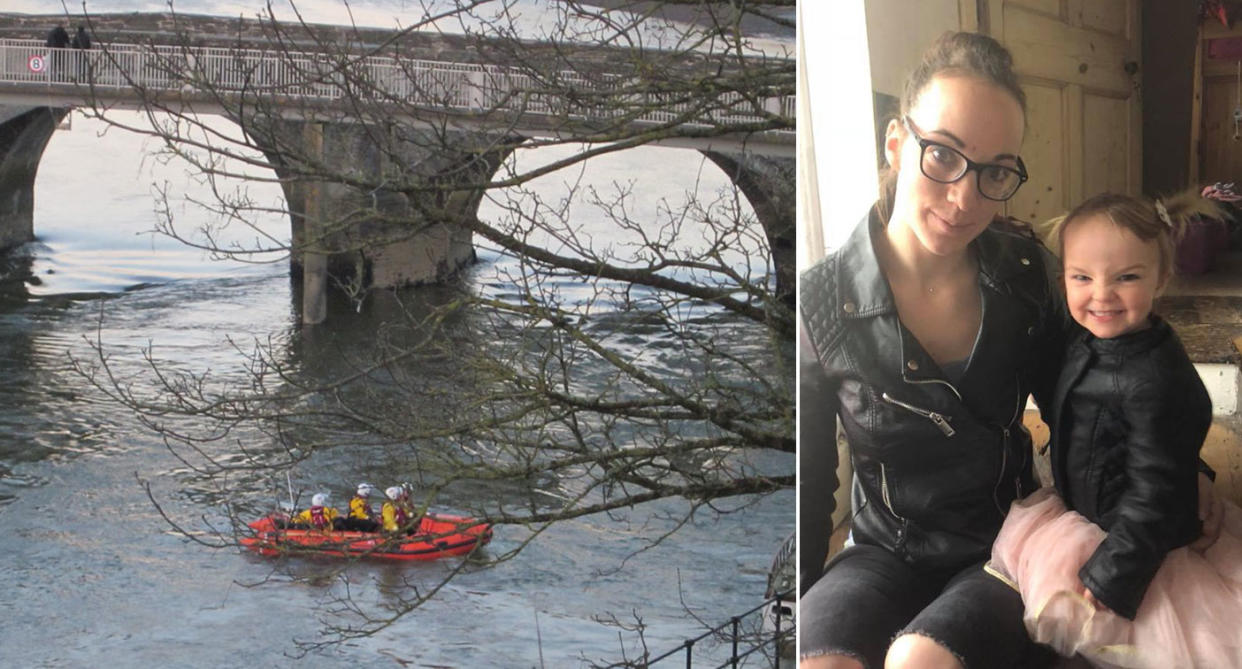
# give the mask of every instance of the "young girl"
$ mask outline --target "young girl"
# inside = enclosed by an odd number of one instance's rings
[[[994,546],[988,570],[1020,589],[1025,607],[1025,623],[1033,638],[1067,655],[1081,654],[1097,665],[1129,667],[1242,667],[1242,511],[1227,502],[1220,538],[1202,553],[1187,546],[1201,534],[1198,507],[1198,453],[1211,422],[1211,400],[1171,326],[1151,312],[1153,301],[1171,276],[1176,212],[1127,196],[1107,194],[1093,197],[1069,214],[1058,227],[1067,307],[1081,329],[1069,344],[1050,414],[1052,468],[1056,492],[1046,489],[1013,504]]]

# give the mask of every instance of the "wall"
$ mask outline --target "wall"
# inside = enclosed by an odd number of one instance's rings
[[[877,195],[876,172],[871,166],[884,162],[882,154],[877,154],[873,138],[884,128],[877,128],[876,115],[886,113],[885,107],[873,108],[873,96],[882,103],[899,96],[905,80],[928,45],[943,32],[976,26],[975,0],[826,0],[799,3],[799,41],[805,60],[801,68],[810,92],[799,91],[800,104],[806,104],[811,123],[799,118],[799,169],[805,182],[817,184],[817,198],[802,194],[798,219],[804,230],[800,238],[799,261],[802,266],[820,257],[824,247],[835,248],[845,240]]]
[[[867,60],[867,33],[863,0],[833,0],[799,4],[800,88],[804,74],[807,90],[799,90],[798,145],[800,189],[817,188],[817,197],[801,194],[798,222],[803,229],[799,239],[799,263],[804,266],[822,256],[824,250],[839,247],[874,201],[877,191],[872,131],[871,82]]]
[[[944,32],[965,29],[972,29],[976,26],[974,0],[963,2],[956,0],[921,0],[917,3],[906,0],[865,0],[866,20],[870,57],[872,87],[875,92],[899,98],[907,77],[919,61],[922,54],[931,43]]]

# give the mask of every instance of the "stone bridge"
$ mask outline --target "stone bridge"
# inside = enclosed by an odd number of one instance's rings
[[[547,60],[543,67],[489,64],[488,44],[458,36],[368,31],[325,26],[299,26],[295,33],[270,23],[158,14],[91,17],[92,50],[50,49],[35,34],[65,17],[18,17],[0,33],[0,53],[0,249],[33,240],[33,186],[41,154],[58,122],[74,107],[143,109],[189,115],[218,114],[238,123],[281,178],[291,218],[293,269],[303,280],[303,320],[313,323],[325,318],[328,277],[352,278],[380,288],[443,280],[474,259],[471,229],[483,191],[507,156],[525,142],[550,137],[597,143],[667,144],[700,151],[726,172],[752,204],[772,248],[778,294],[792,305],[794,278],[794,142],[792,97],[741,86],[713,97],[654,87],[616,65],[619,50],[587,49],[574,56],[573,70],[548,69],[563,53],[545,58],[536,44],[527,57]]]

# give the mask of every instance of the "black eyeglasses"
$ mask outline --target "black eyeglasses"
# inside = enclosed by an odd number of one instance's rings
[[[903,124],[921,148],[920,167],[924,176],[939,183],[951,184],[964,177],[968,171],[975,170],[977,177],[977,189],[984,198],[996,201],[1009,200],[1029,177],[1021,157],[1016,157],[1017,169],[1003,165],[974,162],[952,147],[921,137],[907,115],[902,117]]]

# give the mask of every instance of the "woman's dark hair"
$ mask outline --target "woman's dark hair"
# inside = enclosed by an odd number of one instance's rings
[[[1024,115],[1026,111],[1026,98],[1013,69],[1013,59],[1009,51],[993,38],[982,34],[966,32],[946,32],[924,54],[922,60],[907,80],[900,102],[898,120],[908,114],[931,81],[938,76],[954,76],[973,77],[994,85],[1009,93],[1018,103]],[[880,184],[880,197],[875,206],[882,220],[886,222],[892,214],[897,172],[890,167],[883,172]]]

